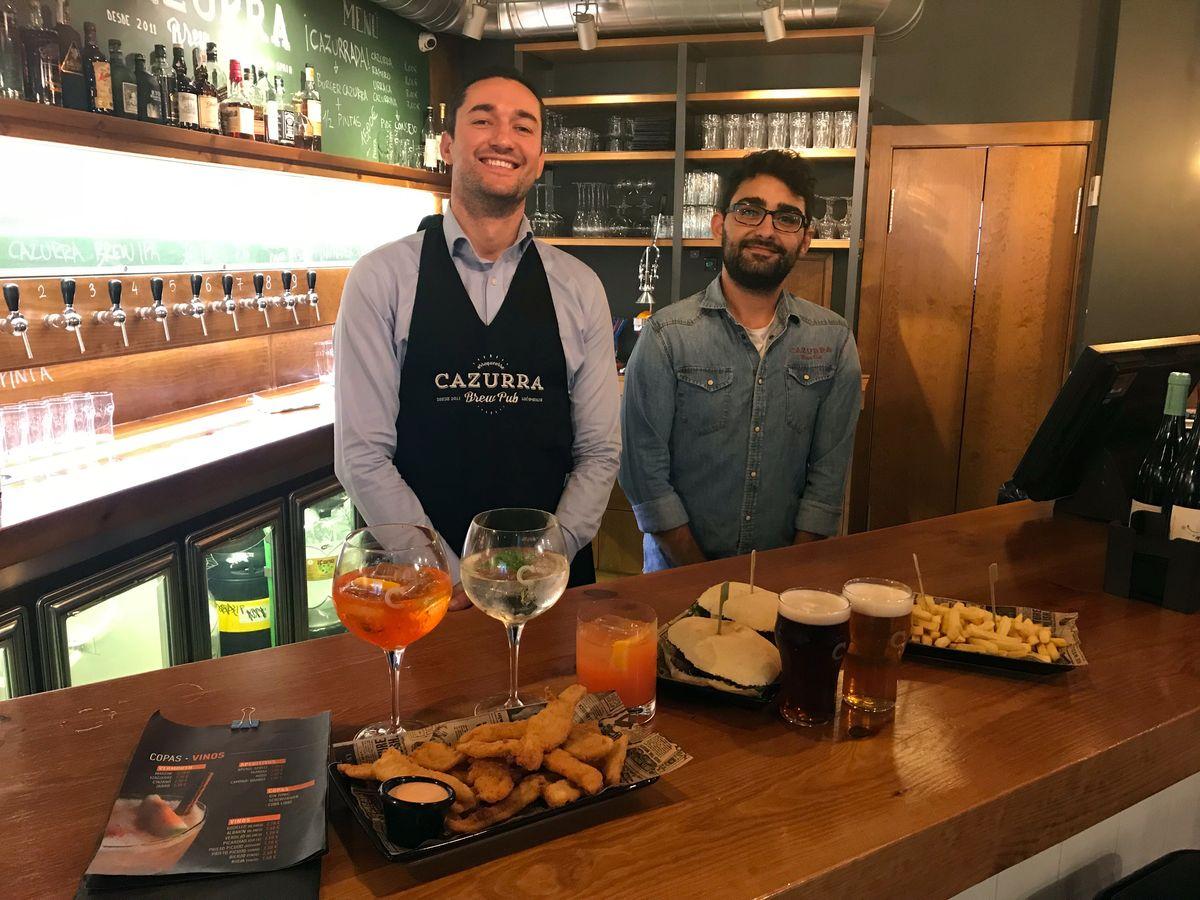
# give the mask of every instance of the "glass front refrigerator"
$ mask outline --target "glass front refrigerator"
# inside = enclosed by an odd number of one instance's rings
[[[168,545],[40,597],[37,603],[39,630],[46,688],[53,689],[85,684],[160,669],[187,661],[187,631],[180,581],[180,561],[176,545]]]
[[[273,502],[222,521],[187,537],[186,552],[194,659],[215,658],[276,646],[292,641],[291,620],[287,604],[286,549],[283,503]]]
[[[345,631],[333,607],[332,592],[334,569],[341,544],[352,531],[361,526],[361,522],[348,495],[334,477],[290,494],[289,501],[290,540],[291,558],[299,563],[291,567],[292,579],[293,614],[297,640],[320,637]]]
[[[0,612],[0,700],[6,700],[34,692],[34,672],[27,610],[19,607]]]

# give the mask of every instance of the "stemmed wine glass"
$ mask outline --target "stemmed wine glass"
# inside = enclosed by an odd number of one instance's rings
[[[837,237],[840,239],[849,239],[852,223],[852,197],[843,197],[839,198],[845,203],[845,216],[837,222]]]
[[[836,235],[838,221],[834,214],[834,204],[838,198],[834,196],[827,196],[817,195],[817,199],[823,200],[825,204],[825,209],[823,217],[816,221],[817,238],[824,240],[833,239]]]
[[[453,587],[440,539],[430,527],[406,524],[381,524],[356,530],[347,536],[337,558],[332,596],[337,615],[348,631],[385,651],[391,675],[391,721],[372,724],[360,730],[355,739],[402,735],[408,730],[423,727],[421,723],[400,719],[400,669],[405,648],[437,627],[446,614]]]
[[[563,533],[555,516],[541,509],[505,508],[482,512],[474,517],[466,535],[460,573],[463,589],[473,604],[488,615],[505,624],[511,661],[508,693],[487,698],[476,705],[477,714],[501,707],[510,709],[541,701],[537,696],[520,696],[518,689],[518,662],[520,641],[525,624],[553,606],[565,590],[570,574]]]

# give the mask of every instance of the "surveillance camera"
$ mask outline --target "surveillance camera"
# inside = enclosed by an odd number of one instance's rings
[[[421,32],[418,36],[417,44],[420,51],[426,53],[431,51],[437,47],[437,36],[428,32]]]

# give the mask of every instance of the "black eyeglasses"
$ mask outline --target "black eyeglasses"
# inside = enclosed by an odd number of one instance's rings
[[[737,223],[749,226],[758,226],[767,215],[771,215],[773,227],[777,231],[785,233],[794,233],[806,228],[812,220],[805,212],[791,209],[782,209],[768,210],[755,204],[746,202],[740,202],[733,205],[728,211]]]

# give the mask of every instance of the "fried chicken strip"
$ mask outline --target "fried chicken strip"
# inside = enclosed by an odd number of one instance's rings
[[[457,749],[468,757],[474,759],[496,758],[505,759],[513,756],[520,749],[521,743],[517,738],[497,741],[477,741],[461,742],[457,745]]]
[[[501,801],[511,793],[514,787],[514,778],[512,770],[506,763],[492,759],[477,759],[472,762],[468,771],[467,779],[475,791],[478,798],[486,803],[495,803]]]
[[[604,780],[600,771],[592,766],[580,761],[561,748],[556,748],[545,755],[543,766],[549,771],[562,776],[580,787],[590,795],[596,794],[603,788]]]
[[[558,808],[580,799],[582,792],[568,780],[559,780],[545,784],[542,789],[542,798],[550,808]]]
[[[604,782],[606,786],[612,786],[620,783],[624,764],[627,755],[629,739],[627,734],[622,734],[614,743],[613,747],[608,756],[604,761],[602,767],[604,775]]]
[[[600,733],[596,722],[580,723],[573,726],[567,739],[562,748],[572,755],[584,762],[597,763],[604,759],[612,749],[614,740]]]
[[[529,771],[534,771],[542,765],[542,758],[545,753],[561,746],[570,733],[575,709],[587,691],[583,685],[575,684],[566,688],[541,711],[529,719],[527,729],[513,758],[517,764]]]
[[[411,759],[416,763],[426,768],[442,772],[447,772],[464,762],[465,755],[457,750],[443,743],[431,740],[420,745],[411,754]]]
[[[539,798],[546,779],[540,775],[532,775],[522,780],[507,797],[494,805],[482,807],[473,813],[465,816],[452,815],[446,819],[446,826],[451,832],[463,834],[477,832],[514,816]]]
[[[459,740],[459,744],[472,741],[481,741],[488,742],[523,738],[529,720],[517,722],[489,723],[477,726],[464,734]]]
[[[472,789],[460,780],[446,773],[425,768],[394,748],[388,748],[374,763],[361,765],[339,764],[339,771],[351,777],[384,781],[394,777],[409,775],[428,777],[444,783],[454,791],[456,800],[453,809],[465,811],[474,808],[477,804],[477,800]]]

